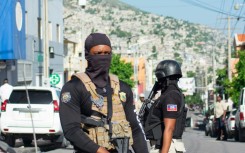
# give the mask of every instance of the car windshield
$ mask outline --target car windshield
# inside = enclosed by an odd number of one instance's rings
[[[52,102],[52,93],[50,91],[40,90],[28,90],[28,93],[31,105],[32,104],[48,104]],[[26,90],[14,90],[11,94],[10,98],[9,99],[9,103],[14,104],[28,104]]]

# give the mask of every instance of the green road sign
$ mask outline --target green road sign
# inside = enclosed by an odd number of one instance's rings
[[[57,85],[60,81],[60,76],[58,74],[54,73],[50,75],[50,84],[53,85]]]

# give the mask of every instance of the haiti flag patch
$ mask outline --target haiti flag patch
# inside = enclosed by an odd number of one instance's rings
[[[177,111],[177,105],[173,104],[168,104],[167,107],[167,111]]]

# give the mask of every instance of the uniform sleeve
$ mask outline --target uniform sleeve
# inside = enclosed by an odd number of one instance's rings
[[[81,119],[81,102],[83,98],[85,100],[89,97],[84,95],[82,91],[84,91],[85,87],[84,86],[81,82],[78,82],[81,80],[71,80],[64,85],[61,92],[60,103],[60,118],[63,131],[65,136],[72,144],[76,148],[86,153],[96,153],[99,147],[99,146],[92,141],[82,130],[80,127]],[[83,86],[84,88],[81,87]]]
[[[161,97],[159,98],[161,99],[159,99],[162,105],[161,106],[163,107],[161,107],[163,114],[161,114],[165,117],[163,118],[171,118],[176,119],[179,115],[179,113],[181,105],[181,98],[180,94],[179,94],[175,92],[171,91],[171,92],[166,95],[167,96]]]
[[[124,104],[124,109],[127,121],[129,121],[132,130],[133,142],[133,148],[135,152],[136,153],[148,153],[147,145],[146,140],[144,135],[143,130],[139,121],[137,118],[136,114],[134,111],[135,107],[133,101],[133,94],[131,88],[127,85],[125,83],[121,82],[120,85],[121,91],[125,92],[126,94],[126,98],[127,98],[125,103]]]

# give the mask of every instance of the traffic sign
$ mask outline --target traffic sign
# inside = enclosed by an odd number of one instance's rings
[[[60,81],[60,76],[56,73],[54,73],[50,75],[50,84],[53,85],[57,85]]]

